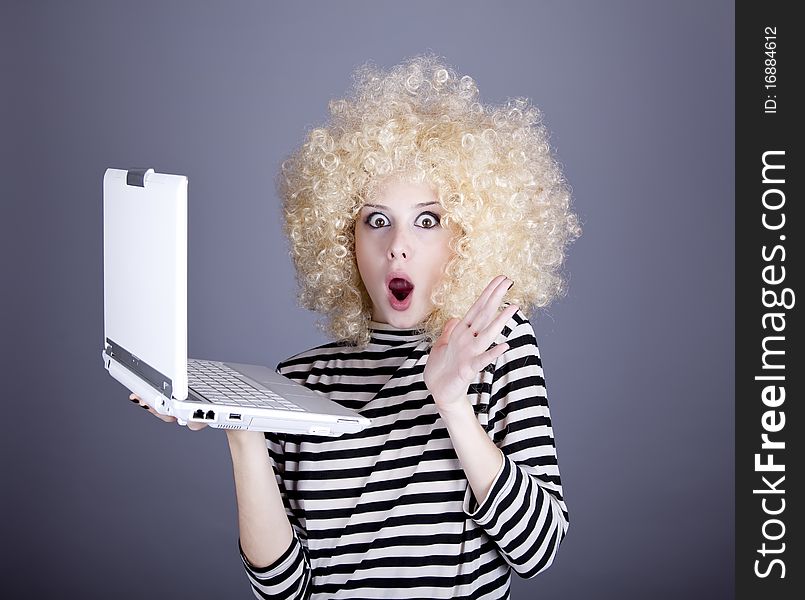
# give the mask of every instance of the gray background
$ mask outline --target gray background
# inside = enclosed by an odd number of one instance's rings
[[[252,597],[238,559],[235,499],[225,435],[219,431],[194,432],[161,423],[127,401],[127,392],[103,371],[101,178],[106,167],[149,166],[190,177],[189,351],[194,356],[269,364],[327,340],[314,329],[315,315],[296,307],[294,276],[281,230],[273,181],[280,161],[326,113],[327,100],[347,92],[353,68],[370,58],[385,67],[430,49],[475,78],[487,104],[527,95],[542,108],[586,231],[569,254],[570,294],[534,319],[544,363],[571,526],[554,566],[534,580],[513,579],[514,598],[725,598],[733,596],[734,166],[734,10],[731,2],[218,2],[3,2],[0,8],[2,229],[3,526],[2,586],[22,597]]]

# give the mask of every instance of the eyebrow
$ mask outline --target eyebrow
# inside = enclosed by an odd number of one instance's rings
[[[374,204],[366,203],[363,207],[381,208],[379,209],[389,210],[389,206]],[[415,207],[416,208],[434,205],[438,205],[439,203],[435,201],[425,202],[416,204]]]

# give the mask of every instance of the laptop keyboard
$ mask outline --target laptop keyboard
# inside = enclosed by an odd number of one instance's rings
[[[238,406],[253,407],[306,412],[303,408],[268,390],[258,389],[246,383],[239,378],[238,372],[222,363],[188,359],[188,377],[191,388],[212,402],[211,397],[218,397],[218,401]]]

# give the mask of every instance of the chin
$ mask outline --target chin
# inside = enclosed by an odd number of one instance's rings
[[[384,298],[383,307],[383,313],[372,319],[386,323],[398,329],[415,329],[424,321],[428,314],[427,312],[423,312],[418,302],[419,298],[414,297],[407,310],[403,311],[395,310],[389,303],[388,298]]]
[[[392,324],[396,327],[400,329],[413,329],[419,324],[420,320],[405,317],[401,317],[396,319]]]
[[[388,319],[388,323],[399,329],[415,329],[424,321],[427,315],[423,314],[414,313],[409,310],[403,313],[391,310],[396,314],[387,315]]]
[[[388,311],[383,314],[373,317],[374,320],[385,323],[399,329],[413,329],[420,323],[422,319],[417,319],[414,315],[410,314],[411,315],[389,309]]]

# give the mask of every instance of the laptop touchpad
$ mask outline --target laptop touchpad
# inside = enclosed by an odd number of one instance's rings
[[[263,366],[234,363],[224,363],[239,372],[242,377],[247,380],[252,379],[251,385],[255,382],[265,385],[273,385],[279,382],[288,383],[291,382],[283,381],[282,377],[277,375],[272,369]]]

